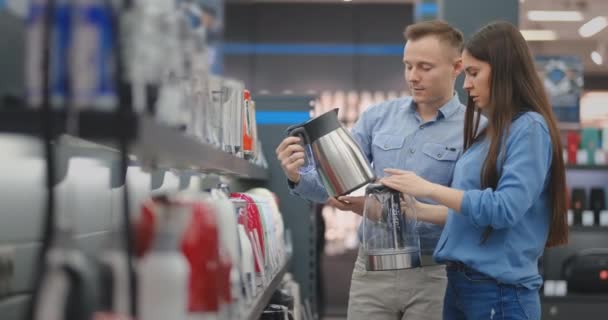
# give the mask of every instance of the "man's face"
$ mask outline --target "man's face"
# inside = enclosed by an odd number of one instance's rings
[[[427,36],[419,39],[408,41],[404,49],[405,78],[414,101],[419,104],[434,104],[442,102],[451,95],[456,77],[461,72],[461,59],[457,50],[442,42],[434,36]]]

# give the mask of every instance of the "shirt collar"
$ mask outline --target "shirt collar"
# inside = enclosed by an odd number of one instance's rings
[[[455,113],[456,113],[459,108],[460,104],[460,100],[457,92],[455,92],[452,98],[444,105],[439,109],[439,113],[444,116],[442,117],[448,119],[449,118]]]
[[[438,119],[442,119],[451,117],[455,113],[456,113],[460,105],[459,95],[455,91],[453,97],[445,104],[439,108],[439,112],[437,118]],[[413,113],[417,112],[416,108],[416,104],[412,97],[408,106],[408,111]]]

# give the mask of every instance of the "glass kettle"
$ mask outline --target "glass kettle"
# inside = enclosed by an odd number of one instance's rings
[[[365,204],[362,225],[363,236],[362,245],[366,259],[366,270],[371,271],[409,269],[420,266],[420,244],[419,235],[416,228],[417,222],[413,198],[380,184],[375,183],[367,185],[365,196]]]

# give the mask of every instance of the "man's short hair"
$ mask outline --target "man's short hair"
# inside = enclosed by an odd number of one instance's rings
[[[428,21],[423,21],[407,26],[403,33],[406,40],[417,40],[427,36],[435,36],[442,42],[456,49],[460,53],[462,52],[464,45],[464,38],[462,32],[456,28],[445,22],[440,20],[432,20]]]

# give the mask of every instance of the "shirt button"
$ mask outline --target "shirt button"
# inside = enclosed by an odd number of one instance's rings
[[[424,125],[420,125],[419,128],[419,129],[423,130],[421,129],[424,129]]]
[[[442,158],[442,154],[437,154],[438,159],[439,158]]]
[[[410,153],[413,154],[415,153],[415,149],[410,149]]]
[[[388,149],[388,145],[385,144],[384,147],[386,149]]]

